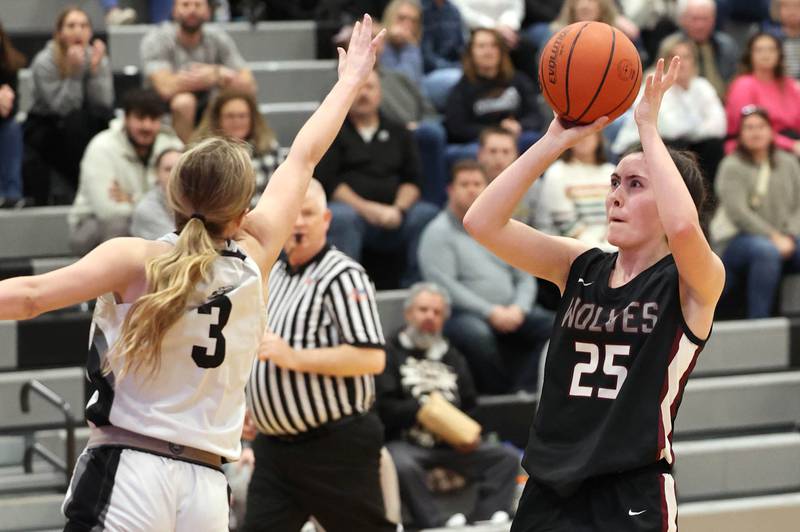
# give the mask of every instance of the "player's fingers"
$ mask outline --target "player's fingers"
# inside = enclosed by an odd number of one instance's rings
[[[373,40],[372,39],[371,46],[372,50],[374,50],[385,37],[387,30],[388,29],[384,28],[377,34]]]

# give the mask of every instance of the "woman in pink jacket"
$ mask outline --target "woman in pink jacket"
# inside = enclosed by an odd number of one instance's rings
[[[775,133],[775,143],[777,147],[800,156],[800,87],[798,81],[785,74],[784,57],[781,42],[771,34],[761,32],[755,34],[749,39],[742,60],[742,73],[734,79],[729,88],[726,105],[728,140],[726,144],[726,153],[732,152],[735,146],[735,138],[740,126],[742,108],[748,105],[754,105],[767,110]]]

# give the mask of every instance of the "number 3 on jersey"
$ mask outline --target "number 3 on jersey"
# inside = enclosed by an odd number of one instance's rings
[[[617,378],[614,388],[597,387],[597,398],[615,400],[627,376],[628,372],[627,367],[614,365],[615,356],[628,356],[630,352],[630,345],[607,344],[604,349],[603,374]],[[577,363],[574,369],[569,392],[570,396],[583,397],[593,397],[594,387],[581,385],[581,378],[583,374],[593,374],[598,370],[600,355],[600,346],[591,343],[575,342],[576,352],[589,354],[589,362]]]
[[[215,340],[215,348],[212,356],[208,356],[206,347],[202,346],[194,345],[192,351],[192,357],[197,366],[207,369],[219,367],[224,360],[226,344],[222,331],[226,324],[230,316],[232,306],[230,300],[227,296],[223,295],[210,300],[196,309],[199,314],[211,315],[213,307],[218,309],[218,316],[217,323],[212,323],[209,328],[209,337]]]

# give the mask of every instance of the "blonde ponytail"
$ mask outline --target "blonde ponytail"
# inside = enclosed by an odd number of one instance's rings
[[[245,213],[254,191],[255,181],[249,153],[243,143],[219,138],[211,138],[203,141],[183,154],[176,164],[169,185],[169,200],[176,214],[176,222],[180,232],[177,242],[170,252],[152,259],[146,264],[147,294],[139,298],[130,308],[123,323],[121,335],[107,361],[122,359],[122,369],[116,375],[121,378],[130,371],[144,371],[152,375],[159,370],[161,359],[161,343],[168,329],[185,313],[191,297],[196,294],[200,285],[209,281],[213,263],[219,255],[214,240],[224,238],[227,225]],[[110,363],[106,363],[105,371],[110,372]]]

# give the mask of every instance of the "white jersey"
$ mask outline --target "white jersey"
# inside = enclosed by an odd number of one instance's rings
[[[261,275],[257,264],[232,241],[228,242],[213,265],[210,281],[200,286],[195,297],[191,298],[184,314],[165,333],[161,348],[161,363],[156,373],[130,372],[121,379],[115,379],[123,363],[116,358],[108,375],[102,375],[103,360],[120,335],[123,322],[131,304],[117,304],[112,293],[99,297],[93,318],[87,374],[95,389],[86,408],[86,419],[96,426],[109,424],[148,436],[218,454],[229,460],[238,460],[241,451],[240,440],[245,410],[245,387],[266,323],[266,309]],[[175,244],[178,235],[170,234],[160,240]]]

